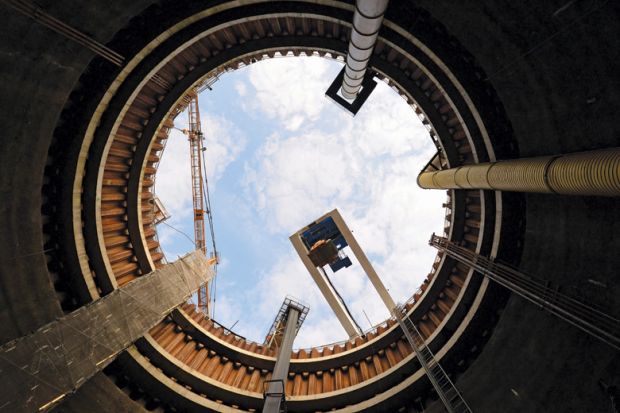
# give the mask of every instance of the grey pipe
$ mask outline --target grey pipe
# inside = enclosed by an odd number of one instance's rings
[[[341,92],[342,96],[350,100],[355,99],[361,87],[367,68],[370,58],[373,52],[381,25],[383,20],[383,16],[388,4],[388,0],[356,0],[356,7],[353,19],[353,26],[346,59],[346,67]]]
[[[286,321],[286,327],[277,359],[271,378],[274,382],[269,384],[262,413],[280,413],[282,398],[279,394],[280,390],[284,394],[286,386],[286,382],[289,369],[291,353],[294,340],[296,336],[296,330],[300,314],[302,310],[296,307],[291,305],[288,310],[288,315]],[[276,381],[280,382],[279,387]]]

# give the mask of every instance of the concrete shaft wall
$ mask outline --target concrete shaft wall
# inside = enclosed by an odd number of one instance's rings
[[[416,7],[438,20],[472,54],[501,99],[515,133],[520,155],[528,157],[620,146],[620,125],[617,121],[620,99],[617,86],[620,82],[620,12],[618,2],[551,1],[523,3],[482,0],[466,2],[419,0],[400,7]],[[60,113],[93,53],[2,5],[3,23],[0,27],[1,68],[0,102],[3,131],[0,164],[0,338],[4,342],[34,330],[62,313],[43,252],[46,248],[41,217],[43,174],[54,129],[61,123]],[[513,297],[509,302],[487,346],[458,382],[475,411],[496,411],[499,404],[503,411],[604,411],[609,409],[608,397],[597,386],[599,378],[609,383],[619,379],[612,374],[620,370],[617,353]],[[616,275],[620,260],[619,216],[620,200],[526,194],[526,227],[521,268],[562,286],[563,291],[580,295],[619,314],[620,294]],[[152,1],[94,1],[82,7],[63,0],[38,2],[47,11],[105,44]],[[102,377],[75,397],[69,410],[80,411],[80,403],[89,404],[89,411],[108,410],[130,411],[136,406]],[[116,395],[107,402],[91,392]],[[433,49],[433,35],[429,33],[425,43]]]
[[[42,233],[43,222],[41,213],[43,177],[49,147],[61,112],[78,79],[93,57],[94,53],[38,24],[1,3],[0,48],[0,116],[3,126],[0,155],[0,341],[4,343],[12,339],[25,335],[62,314],[43,252],[47,242]],[[146,7],[151,1],[130,1],[114,0],[89,7],[81,7],[70,1],[44,1],[37,2],[46,11],[103,43],[108,42],[117,31],[128,24],[130,18]],[[63,406],[62,411],[108,411],[133,412],[141,408],[124,394],[104,374],[98,374],[95,382],[87,384],[79,396]]]
[[[617,2],[578,2],[552,1],[520,3],[484,1],[458,3],[421,1],[417,5],[430,11],[475,57],[500,97],[514,129],[521,157],[529,157],[565,153],[620,145],[620,126],[617,121],[617,112],[620,107],[618,60],[620,56],[620,9]],[[493,335],[481,354],[459,383],[475,411],[514,411],[582,411],[587,412],[610,411],[611,402],[598,384],[599,380],[617,383],[620,364],[617,352],[513,295],[504,311]],[[520,269],[547,279],[563,291],[607,308],[610,313],[620,315],[620,287],[617,276],[620,245],[620,199],[529,194],[526,198],[526,228]]]

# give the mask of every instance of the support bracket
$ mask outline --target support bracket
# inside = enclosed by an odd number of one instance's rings
[[[346,99],[338,94],[338,92],[342,84],[344,77],[346,66],[343,68],[327,90],[325,95],[350,113],[355,116],[368,98],[378,83],[374,79],[374,72],[367,71],[362,84],[362,88],[360,92],[354,100],[350,102]]]

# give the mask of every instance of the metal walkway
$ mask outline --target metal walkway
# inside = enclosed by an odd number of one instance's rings
[[[397,306],[394,310],[394,314],[405,335],[438,395],[442,401],[448,413],[464,413],[471,412],[471,410],[454,384],[437,361],[434,355],[428,346],[427,346],[423,337],[412,321],[406,315],[406,311],[404,306]]]

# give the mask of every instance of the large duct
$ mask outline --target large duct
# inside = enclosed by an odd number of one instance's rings
[[[388,0],[357,0],[356,7],[353,19],[353,27],[347,55],[345,72],[341,89],[342,96],[350,100],[355,99],[361,87],[382,23],[384,14],[388,4]]]
[[[417,179],[418,185],[426,189],[479,189],[572,195],[601,196],[620,196],[620,147],[561,155],[509,160],[471,165],[431,172],[421,172]]]

